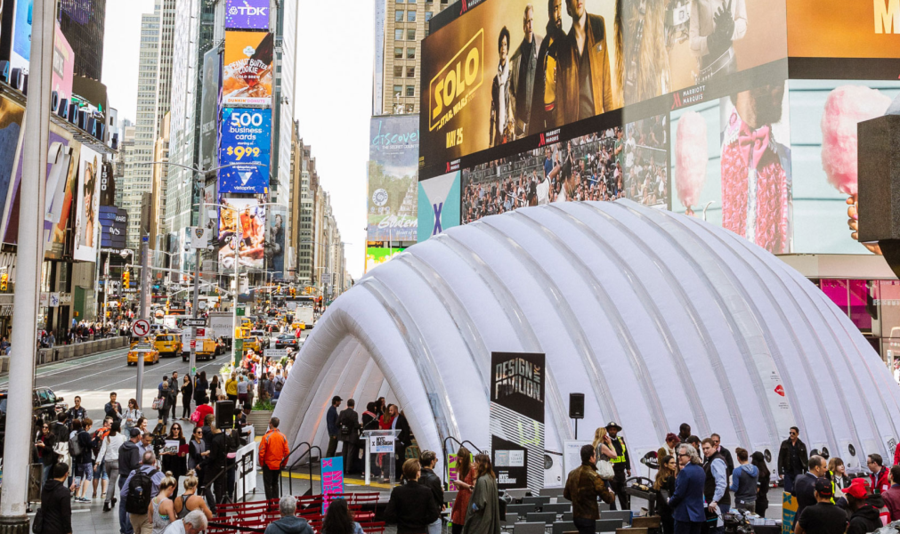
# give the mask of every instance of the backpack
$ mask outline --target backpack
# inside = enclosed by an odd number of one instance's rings
[[[128,494],[125,501],[125,510],[130,514],[146,514],[152,498],[152,478],[158,471],[154,469],[147,473],[145,473],[138,468],[134,473],[128,485]]]
[[[274,390],[277,392],[281,392],[283,388],[284,382],[284,380],[279,377],[276,377],[275,382]]]
[[[82,447],[79,439],[80,432],[74,434],[69,438],[68,442],[69,446],[70,454],[73,458],[78,457],[82,454]]]

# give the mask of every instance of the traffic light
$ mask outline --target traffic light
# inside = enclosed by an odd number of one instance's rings
[[[3,273],[0,277],[0,291],[4,291],[4,292],[8,290],[8,275],[7,273]]]
[[[122,279],[123,287],[126,288],[130,288],[130,271],[126,270],[125,270],[122,275]]]
[[[293,287],[291,287],[290,292],[291,297],[295,297],[296,295],[296,289]]]

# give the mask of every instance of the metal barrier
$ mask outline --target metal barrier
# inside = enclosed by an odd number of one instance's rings
[[[470,441],[466,440],[461,441],[452,436],[449,436],[443,440],[443,448],[444,472],[447,480],[444,481],[444,489],[449,491],[449,464],[448,460],[449,455],[447,452],[447,443],[451,440],[456,443],[461,447],[467,444],[478,453],[483,453],[483,451]]]
[[[293,495],[292,485],[293,473],[295,469],[302,466],[301,461],[309,454],[309,459],[307,463],[309,472],[310,495],[315,495],[313,480],[313,467],[314,461],[312,451],[316,449],[319,453],[319,459],[321,462],[322,452],[318,446],[314,446],[307,442],[301,442],[294,447],[285,459],[285,463],[300,447],[306,446],[306,451],[302,454],[292,463],[286,469],[283,464],[283,470],[287,471],[288,475],[289,490],[288,494]],[[283,489],[283,477],[279,480],[280,489]]]

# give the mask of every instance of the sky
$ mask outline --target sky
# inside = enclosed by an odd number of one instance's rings
[[[354,1],[354,9],[341,10],[337,19],[333,3],[311,0],[285,0],[299,2],[297,87],[295,115],[304,144],[311,145],[322,187],[330,194],[332,209],[344,242],[348,270],[356,280],[362,275],[365,263],[367,172],[369,125],[371,110],[374,45],[374,2]],[[106,14],[103,79],[108,88],[110,106],[117,109],[120,117],[135,120],[136,108],[141,14],[153,12],[154,0],[108,0]]]

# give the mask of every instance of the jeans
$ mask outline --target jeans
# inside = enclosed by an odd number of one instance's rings
[[[700,534],[703,523],[701,522],[690,522],[678,521],[676,520],[674,524],[674,534]]]
[[[134,530],[130,521],[129,515],[125,509],[125,504],[124,500],[119,500],[119,512],[120,534],[133,534]],[[125,477],[119,477],[117,484],[120,492],[124,485]]]
[[[784,473],[784,492],[788,493],[792,493],[795,479],[799,475],[796,473]]]
[[[577,518],[577,517],[572,519],[575,526],[580,534],[596,534],[596,520],[591,519]]]
[[[442,520],[440,517],[435,521],[427,526],[427,534],[442,534]]]
[[[51,471],[53,467],[53,464],[49,465],[44,465],[42,469],[42,483],[41,481],[42,487],[45,484],[49,477]]]
[[[106,503],[111,503],[115,497],[116,493],[114,489],[119,473],[118,460],[105,461],[105,469],[109,479],[109,488],[106,495],[105,500]]]
[[[263,464],[262,468],[265,496],[266,500],[277,499],[280,497],[280,490],[279,483],[281,476],[281,470],[274,470]]]

